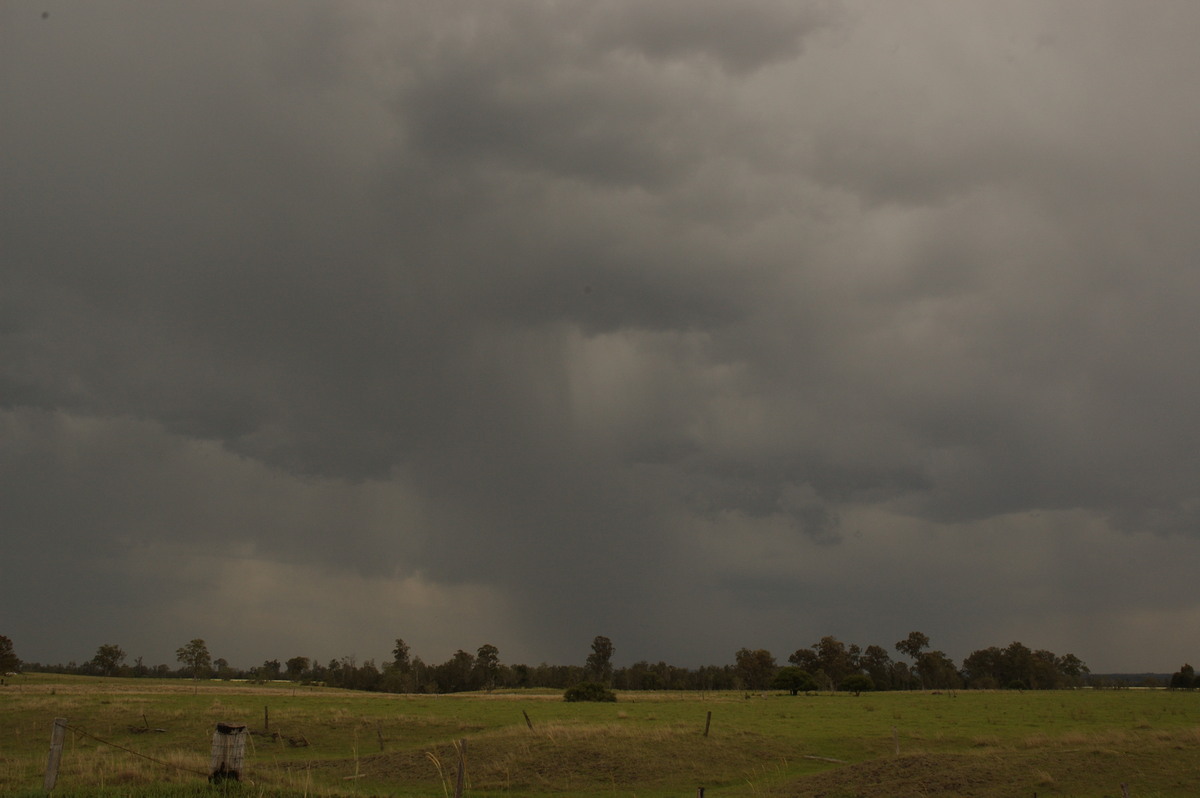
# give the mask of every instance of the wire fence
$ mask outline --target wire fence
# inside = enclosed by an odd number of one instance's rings
[[[102,744],[119,749],[133,755],[166,767],[181,771],[208,777],[209,773],[175,763],[165,761],[114,742],[102,738],[81,727],[68,723],[64,727],[76,733]]]

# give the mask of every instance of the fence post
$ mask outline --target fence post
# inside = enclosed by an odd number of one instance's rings
[[[47,794],[51,793],[55,786],[60,762],[67,723],[67,718],[55,718],[53,725],[51,742],[44,784],[44,790]]]
[[[239,781],[244,762],[245,742],[247,737],[245,725],[233,725],[219,722],[213,734],[209,781],[215,783],[229,779]]]
[[[703,737],[708,737],[711,723],[712,714],[711,710],[707,712],[706,721]]]

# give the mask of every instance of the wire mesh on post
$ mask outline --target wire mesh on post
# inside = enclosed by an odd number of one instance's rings
[[[218,723],[213,734],[209,781],[215,783],[230,779],[239,781],[243,767],[247,726]]]

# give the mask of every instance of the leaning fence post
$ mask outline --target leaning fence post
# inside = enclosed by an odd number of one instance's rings
[[[711,709],[707,713],[703,737],[708,737],[711,723],[712,715]]]
[[[67,718],[55,718],[52,729],[52,735],[48,760],[44,783],[44,790],[48,795],[54,788],[58,773],[67,723]]]

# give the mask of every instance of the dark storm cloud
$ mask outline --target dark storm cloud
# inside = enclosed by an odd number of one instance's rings
[[[164,596],[159,611],[141,609],[142,645],[169,651],[215,622],[196,597],[235,588],[294,618],[297,632],[272,631],[265,613],[230,633],[229,649],[248,660],[297,652],[256,650],[254,641],[374,646],[402,634],[430,660],[487,638],[529,660],[570,658],[603,632],[633,657],[719,661],[741,645],[798,646],[830,633],[884,644],[922,626],[946,648],[1007,643],[971,635],[1087,629],[1056,648],[1107,645],[1097,613],[1120,615],[1112,630],[1135,629],[1148,605],[1132,587],[1082,602],[1148,530],[1161,535],[1136,566],[1150,574],[1158,557],[1193,562],[1199,524],[1195,296],[1197,173],[1191,7],[1168,3],[1157,21],[1110,3],[1084,15],[1072,3],[1016,4],[1011,12],[939,2],[899,6],[769,3],[456,4],[113,5],[69,7],[47,19],[5,8],[0,86],[11,123],[0,128],[4,291],[0,295],[0,477],[15,499],[0,504],[20,565],[2,574],[11,596],[61,563],[118,618],[140,578]],[[1073,580],[1063,540],[1105,551]],[[1033,625],[1038,601],[1074,609]],[[972,629],[941,598],[982,590],[954,603],[980,622]],[[385,610],[363,618],[350,599],[359,594]],[[39,642],[41,659],[87,656]],[[1163,595],[1187,581],[1171,571]]]

